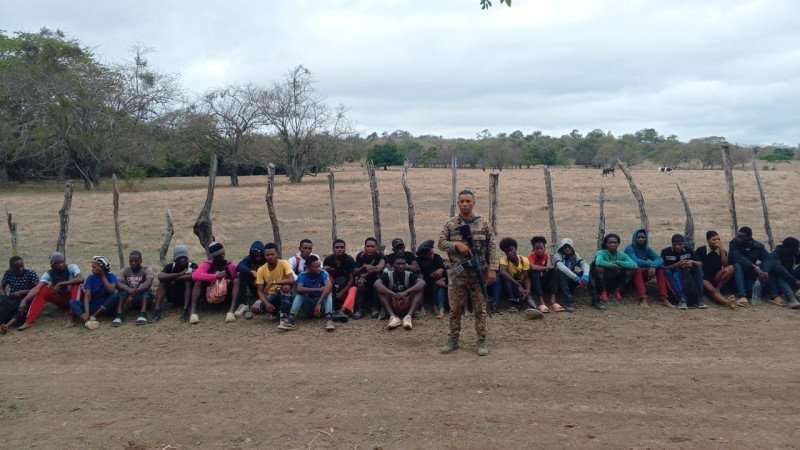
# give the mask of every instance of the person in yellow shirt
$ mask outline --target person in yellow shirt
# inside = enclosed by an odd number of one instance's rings
[[[499,246],[505,255],[500,259],[499,268],[500,280],[510,302],[509,311],[514,312],[526,301],[534,309],[535,307],[530,297],[531,287],[531,282],[527,274],[531,268],[529,260],[525,257],[517,254],[518,242],[512,238],[505,238],[500,241]]]
[[[255,314],[274,314],[278,311],[281,323],[286,319],[291,305],[291,290],[296,280],[295,275],[288,261],[279,259],[277,252],[277,246],[273,243],[267,243],[264,247],[264,254],[265,264],[258,269],[256,276],[257,293],[259,298],[252,306],[251,311]]]

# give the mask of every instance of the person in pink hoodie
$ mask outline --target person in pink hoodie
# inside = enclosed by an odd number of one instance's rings
[[[195,283],[192,290],[191,307],[189,321],[190,325],[199,323],[199,317],[196,311],[197,304],[201,294],[205,293],[212,284],[218,280],[223,280],[228,287],[226,297],[226,301],[230,301],[230,306],[229,311],[226,315],[225,322],[232,322],[236,320],[234,313],[239,295],[239,281],[237,269],[235,264],[225,258],[225,251],[223,245],[218,242],[212,242],[207,249],[212,259],[201,264],[196,270],[192,272],[192,279]]]

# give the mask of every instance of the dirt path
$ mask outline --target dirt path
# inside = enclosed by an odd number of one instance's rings
[[[386,332],[375,319],[341,325],[334,334],[326,334],[318,322],[302,322],[294,333],[279,333],[273,323],[258,318],[226,325],[222,315],[205,313],[199,326],[180,325],[174,312],[160,324],[137,327],[130,322],[115,330],[106,323],[96,332],[62,328],[63,315],[54,314],[29,331],[0,336],[0,423],[5,447],[70,448],[253,448],[348,447],[352,448],[527,447],[703,448],[714,447],[797,448],[800,438],[800,313],[766,305],[734,313],[714,306],[708,311],[670,311],[654,307],[646,309],[614,304],[605,314],[582,307],[574,316],[564,313],[533,323],[519,315],[498,315],[490,320],[490,357],[476,357],[472,328],[463,331],[463,349],[444,357],[437,352],[446,335],[446,324],[433,318],[419,319],[413,331]]]

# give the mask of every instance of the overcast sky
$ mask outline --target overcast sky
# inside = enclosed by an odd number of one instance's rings
[[[183,87],[194,93],[233,82],[270,84],[299,63],[310,69],[331,104],[343,103],[362,134],[403,129],[414,133],[469,138],[485,128],[495,133],[539,130],[557,137],[576,128],[583,133],[599,128],[617,135],[652,126],[664,135],[675,134],[683,141],[698,137],[718,135],[740,144],[799,143],[800,133],[800,0],[727,1],[701,0],[626,1],[618,0],[514,0],[511,9],[495,0],[493,9],[481,11],[478,0],[351,1],[339,0],[243,1],[174,0],[100,1],[74,0],[1,0],[0,28],[9,32],[56,28],[90,46],[106,61],[121,61],[136,42],[155,48],[151,60],[160,70],[181,73]]]

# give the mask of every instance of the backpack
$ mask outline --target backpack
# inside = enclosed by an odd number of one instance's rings
[[[404,271],[404,284],[406,289],[410,288],[409,287],[409,283],[411,272],[408,271]],[[387,273],[389,280],[390,286],[387,287],[391,290],[392,290],[394,286],[394,271],[391,271]]]
[[[215,304],[224,302],[227,296],[227,284],[224,279],[220,280],[216,280],[211,284],[207,290],[207,302],[210,304]]]

